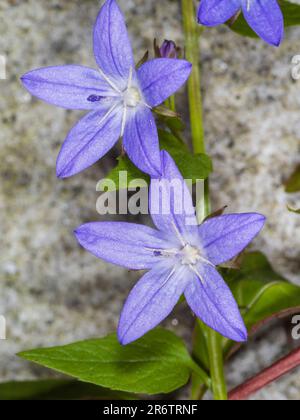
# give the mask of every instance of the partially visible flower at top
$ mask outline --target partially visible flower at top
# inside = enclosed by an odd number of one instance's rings
[[[178,59],[179,52],[180,50],[176,45],[174,41],[169,40],[165,40],[161,46],[159,50],[160,54],[161,57],[163,58]]]
[[[99,71],[76,65],[71,65],[43,68],[29,72],[22,77],[22,82],[31,94],[51,104],[69,109],[79,109],[91,111],[73,127],[66,139],[57,160],[57,176],[63,178],[74,175],[92,165],[102,157],[115,145],[119,138],[123,136],[123,146],[132,162],[143,171],[153,176],[158,176],[161,172],[160,150],[155,122],[151,109],[161,104],[185,83],[191,71],[191,64],[184,60],[158,59],[147,61],[136,72],[132,50],[123,16],[115,0],[106,0],[100,11],[94,29],[94,53]]]
[[[245,18],[249,25],[263,40],[272,45],[279,46],[283,38],[284,32],[284,25],[283,16],[277,0],[201,0],[198,15],[198,22],[206,26],[215,26],[226,22],[241,10],[243,13]]]
[[[132,290],[126,302],[121,315],[118,330],[119,341],[125,345],[139,338],[155,327],[169,315],[183,293],[194,313],[206,324],[223,335],[239,343],[247,340],[247,331],[232,293],[218,272],[216,266],[230,260],[242,251],[261,230],[265,222],[265,217],[257,213],[241,214],[230,214],[209,219],[198,227],[191,196],[185,183],[174,162],[167,152],[162,152],[162,175],[160,188],[152,181],[150,191],[150,202],[161,210],[157,211],[151,206],[150,211],[156,229],[136,224],[112,222],[89,223],[78,228],[75,232],[77,239],[82,246],[99,258],[130,269],[149,270]],[[184,196],[184,203],[181,212],[177,211]],[[175,179],[177,188],[169,188]],[[161,191],[167,192],[168,200]]]

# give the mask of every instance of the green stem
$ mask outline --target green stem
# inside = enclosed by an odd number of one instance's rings
[[[193,0],[182,0],[182,6],[183,22],[185,37],[185,44],[186,58],[193,66],[192,72],[188,82],[188,89],[190,113],[190,117],[192,136],[193,146],[195,154],[205,153],[204,129],[203,126],[202,100],[201,91],[201,82],[199,62],[199,27],[196,22],[195,11]]]
[[[195,9],[193,2],[193,0],[182,0],[182,6],[183,22],[185,37],[185,45],[186,59],[193,64],[191,75],[188,81],[188,87],[189,107],[193,149],[195,154],[204,153],[206,152],[203,120],[202,98],[201,89],[201,73],[199,63],[199,55],[200,51],[199,42],[200,28],[196,22]],[[204,192],[203,199],[197,205],[197,213],[199,222],[201,222],[207,217],[210,212],[209,187],[209,181],[205,181],[203,186]]]
[[[207,342],[209,358],[210,370],[211,377],[212,383],[212,388],[215,400],[228,400],[227,392],[227,388],[224,375],[224,364],[222,342],[222,337],[218,333],[207,327]]]
[[[171,111],[176,112],[176,102],[175,95],[173,95],[167,99],[164,104],[165,106],[166,107],[170,109]]]
[[[169,99],[169,101],[170,109],[174,112],[176,112],[176,104],[175,95],[172,95]]]
[[[183,23],[185,36],[186,59],[192,63],[193,67],[191,75],[188,84],[188,90],[191,128],[193,148],[195,154],[206,153],[203,119],[202,100],[201,91],[201,74],[199,62],[199,37],[200,31],[196,21],[195,8],[193,0],[181,0],[182,4]],[[213,330],[207,328],[207,343],[209,355],[210,373],[212,381],[212,387],[215,400],[227,400],[227,392],[224,374],[224,365],[221,336]],[[209,183],[207,179],[204,184],[204,190],[203,199],[197,203],[197,212],[199,221],[201,221],[210,214]]]

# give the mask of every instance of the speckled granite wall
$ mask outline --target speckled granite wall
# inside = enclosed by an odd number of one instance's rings
[[[80,114],[57,109],[31,98],[21,86],[18,79],[21,74],[33,68],[56,64],[77,63],[94,66],[91,44],[91,28],[99,8],[99,2],[92,0],[0,0],[0,54],[7,56],[7,79],[0,82],[0,313],[7,317],[9,339],[0,342],[0,381],[49,375],[46,371],[20,361],[13,355],[21,349],[59,344],[93,336],[100,336],[115,329],[122,302],[138,275],[101,262],[79,248],[72,235],[73,228],[84,222],[98,219],[95,207],[97,198],[96,183],[112,164],[109,159],[70,180],[58,181],[55,177],[55,159],[64,136]],[[258,211],[268,215],[268,226],[254,245],[266,252],[276,269],[291,280],[299,283],[300,217],[286,211],[287,198],[281,184],[300,160],[300,82],[293,82],[290,76],[290,64],[292,56],[300,53],[300,29],[289,30],[281,49],[274,49],[262,43],[238,37],[225,28],[208,29],[202,41],[203,83],[208,148],[214,159],[215,172],[212,178],[212,191],[215,208],[228,204],[231,211]],[[127,16],[137,58],[141,57],[154,38],[171,38],[181,42],[179,1],[165,1],[119,0]],[[286,351],[285,329],[278,327],[250,344],[248,352],[243,352],[229,365],[228,374],[231,385],[237,384]],[[259,399],[300,399],[299,370],[255,396]],[[193,321],[190,312],[182,305],[165,324],[189,337]],[[296,194],[289,199],[300,207],[300,196]]]

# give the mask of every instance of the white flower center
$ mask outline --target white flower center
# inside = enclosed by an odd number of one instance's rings
[[[124,102],[125,106],[131,107],[133,108],[137,106],[141,100],[141,95],[138,89],[134,87],[129,87],[124,93],[123,99],[124,97]]]
[[[182,265],[196,265],[201,259],[201,257],[199,249],[188,244],[181,250],[180,254],[181,262]]]

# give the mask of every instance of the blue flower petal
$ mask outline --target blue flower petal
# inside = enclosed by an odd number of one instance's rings
[[[142,91],[146,100],[147,104],[153,107],[157,106],[164,102],[167,98],[174,94],[186,81],[191,73],[192,65],[188,62],[184,60],[162,58],[148,61],[141,66],[138,71],[138,77]]]
[[[127,122],[125,128],[123,139],[124,147],[131,161],[141,170],[151,176],[160,176],[161,172],[161,162],[158,136],[155,121],[150,109],[145,106],[139,106],[138,108],[132,110],[128,108]]]
[[[76,174],[91,166],[107,153],[119,139],[121,131],[122,113],[122,107],[117,104],[107,103],[102,108],[88,114],[77,123],[72,129],[68,135],[63,145],[57,160],[57,176],[60,178],[66,178]]]
[[[208,26],[213,26],[221,24],[227,21],[236,14],[241,7],[241,0],[201,0],[198,12],[198,22],[203,25]]]
[[[196,269],[200,276],[192,273],[192,279],[188,284],[184,293],[188,304],[196,315],[208,326],[226,337],[237,342],[243,342],[247,340],[247,331],[243,321],[236,302],[229,288],[215,268],[208,265],[198,264]]]
[[[119,265],[130,269],[141,270],[150,268],[159,261],[159,257],[151,249],[160,249],[165,247],[165,242],[161,237],[159,232],[146,226],[128,223],[116,222],[96,222],[83,225],[75,231],[75,235],[78,241],[81,245],[95,256],[111,263]]]
[[[118,336],[121,344],[126,345],[136,340],[155,327],[167,317],[171,312],[182,294],[187,283],[186,268],[182,267],[178,270],[173,269],[171,262],[166,262],[158,264],[138,282],[131,292],[126,302],[121,315],[118,330]]]
[[[186,183],[178,169],[174,161],[166,151],[161,151],[162,167],[162,175],[160,179],[152,179],[150,187],[150,209],[152,220],[158,229],[170,235],[179,237],[178,234],[191,237],[194,232],[197,237],[197,221],[191,195]]]
[[[262,215],[255,213],[247,213],[245,214],[229,214],[209,219],[202,224],[199,228],[199,232],[203,248],[207,258],[215,265],[218,265],[230,260],[242,252],[259,233],[265,224],[266,218]]]
[[[284,25],[283,16],[277,0],[241,0],[243,13],[246,20],[251,27],[263,40],[272,45],[279,46],[282,40],[284,32]]]
[[[103,78],[98,71],[85,67],[77,65],[66,65],[64,66],[48,67],[34,70],[22,76],[21,80],[26,89],[33,95],[50,104],[69,109],[91,110],[96,108],[96,104],[88,99],[93,95],[100,97],[111,97],[117,95]]]
[[[95,24],[94,31],[94,53],[96,61],[99,66],[104,73],[112,78],[117,82],[122,82],[122,80],[127,80],[129,76],[130,68],[134,68],[134,61],[133,54],[123,14],[120,9],[115,0],[106,0],[100,11]]]

